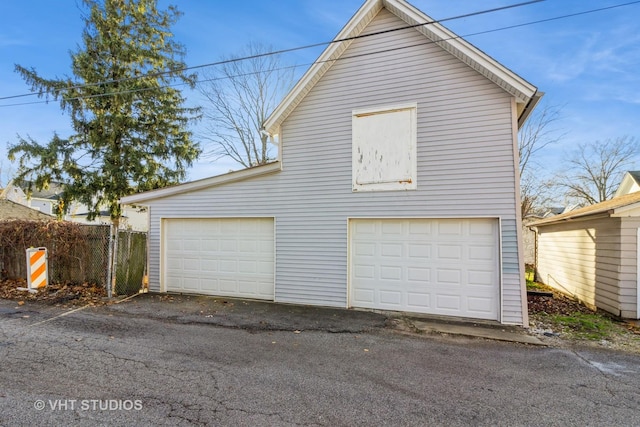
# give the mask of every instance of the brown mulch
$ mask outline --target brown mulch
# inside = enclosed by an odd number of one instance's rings
[[[33,293],[22,289],[27,288],[27,282],[23,279],[4,279],[0,281],[0,299],[17,300],[19,303],[27,301],[38,301],[53,305],[70,306],[93,305],[103,305],[108,303],[105,287],[93,284],[53,283]]]
[[[578,301],[551,289],[548,291],[553,293],[553,296],[534,295],[528,294],[527,298],[528,302],[528,309],[530,314],[570,315],[578,312],[581,313],[592,313],[596,312]]]

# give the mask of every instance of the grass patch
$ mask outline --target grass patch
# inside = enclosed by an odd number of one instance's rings
[[[527,290],[536,291],[550,291],[549,287],[540,283],[532,281],[527,280],[526,285]]]
[[[536,291],[550,291],[549,287],[543,284],[534,281],[535,277],[535,271],[531,268],[527,267],[525,271],[526,286],[527,290]]]
[[[620,334],[620,327],[616,322],[609,318],[595,313],[591,314],[577,312],[570,315],[550,315],[549,320],[562,328],[562,332],[574,338],[579,339],[596,341],[610,338],[610,335]]]

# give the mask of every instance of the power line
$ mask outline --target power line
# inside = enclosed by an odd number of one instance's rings
[[[152,77],[158,77],[164,75],[209,67],[222,65],[230,63],[293,52],[331,44],[384,34],[388,33],[432,24],[445,22],[510,9],[545,1],[546,0],[531,0],[526,2],[495,8],[483,10],[429,22],[416,24],[355,36],[307,45],[247,56],[238,58],[234,58],[188,67],[179,68],[136,76],[78,85],[71,86],[67,88],[63,88],[52,92],[49,91],[36,93],[32,92],[23,94],[0,97],[0,100],[12,99],[37,95],[50,94],[58,96],[60,91],[65,91],[122,82],[135,80]]]
[[[640,0],[631,2],[580,12],[518,24],[452,37],[410,45],[399,46],[392,48],[348,56],[342,56],[338,58],[322,61],[315,61],[311,63],[282,67],[274,69],[274,71],[309,66],[326,62],[334,62],[394,51],[446,41],[465,38],[532,25],[584,15],[621,7],[640,3]],[[96,98],[124,94],[148,91],[157,89],[157,87],[141,88],[123,91],[109,92],[98,94],[82,96],[67,99],[67,101]],[[277,54],[283,51],[278,51],[231,60],[223,61],[217,63],[205,64],[189,68],[200,68],[243,60],[252,59]],[[334,42],[343,41],[375,35],[392,31],[420,26],[428,24],[417,24],[415,25],[398,28],[334,41]],[[250,75],[257,74],[261,71],[256,72],[201,80],[196,81],[195,85],[210,81],[221,80]],[[11,104],[0,105],[0,108],[7,107],[19,106],[48,103],[53,101],[46,100]],[[187,85],[188,83],[172,84],[163,87],[175,87]],[[326,43],[311,45],[315,47]],[[446,18],[445,20],[457,19],[455,18]],[[293,48],[297,50],[305,47]],[[442,22],[443,20],[433,22]],[[25,96],[34,94],[22,95]]]

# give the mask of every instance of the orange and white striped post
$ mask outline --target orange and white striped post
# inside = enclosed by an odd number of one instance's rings
[[[47,249],[43,247],[38,248],[30,248],[26,250],[27,258],[27,275],[28,289],[39,289],[48,285],[48,268]]]

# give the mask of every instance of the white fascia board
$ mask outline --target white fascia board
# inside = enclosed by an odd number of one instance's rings
[[[123,197],[119,202],[121,204],[140,204],[144,205],[144,202],[199,190],[206,188],[243,180],[280,171],[281,169],[281,162],[277,161],[264,165],[245,169],[185,183],[132,195]]]
[[[639,202],[613,209],[612,217],[627,217],[640,216],[640,202]]]
[[[333,64],[333,60],[337,59],[351,44],[353,40],[348,40],[341,42],[332,42],[323,52],[266,120],[264,124],[265,130],[274,135],[278,133],[280,124],[286,119],[291,112],[313,87]],[[339,40],[359,35],[364,28],[371,22],[375,16],[383,7],[383,0],[368,0],[356,13],[333,40]]]
[[[446,50],[512,94],[520,102],[526,103],[537,93],[537,88],[459,36],[438,23],[427,25],[415,28],[424,34]],[[402,0],[384,0],[385,7],[411,25],[435,21],[429,16]]]
[[[480,50],[464,40],[454,33],[438,23],[422,26],[415,28],[424,35],[515,97],[518,103],[528,104],[531,99],[537,92],[537,88]],[[336,59],[348,48],[352,40],[342,42],[331,43],[319,57],[277,107],[265,122],[264,127],[270,134],[277,134],[279,126],[333,64],[332,60]],[[340,32],[334,40],[339,40],[359,35],[383,7],[410,25],[430,22],[434,20],[403,0],[368,0],[356,13]]]

